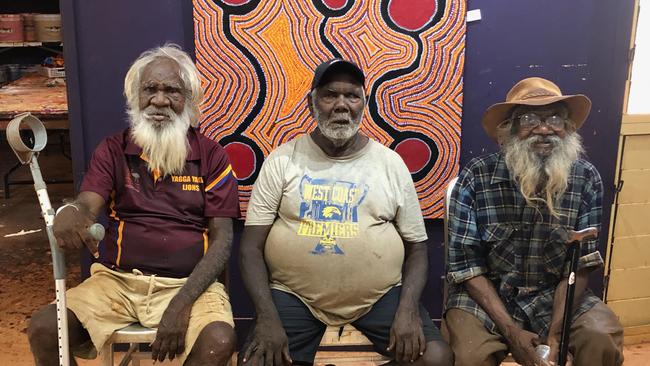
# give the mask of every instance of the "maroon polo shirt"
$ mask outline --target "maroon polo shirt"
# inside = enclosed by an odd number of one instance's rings
[[[129,129],[108,138],[100,143],[94,152],[81,187],[81,191],[92,191],[105,198],[109,225],[99,261],[111,268],[129,271],[136,268],[145,273],[178,278],[187,277],[208,249],[208,219],[214,217],[239,217],[239,205],[237,181],[225,151],[221,146],[193,129],[188,130],[189,151],[183,174],[160,177],[150,172],[141,149],[131,141]]]

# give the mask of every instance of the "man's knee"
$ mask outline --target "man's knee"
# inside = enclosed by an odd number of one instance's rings
[[[434,341],[427,343],[427,350],[422,357],[425,366],[454,366],[454,356],[452,351],[450,347],[446,342],[440,341]]]
[[[603,365],[621,365],[623,360],[622,351],[622,346],[618,341],[617,336],[601,329],[589,328],[581,330],[579,338],[574,344],[575,349],[574,352],[576,356],[576,365],[583,365],[579,360],[594,359],[601,360]],[[594,364],[589,361],[588,364]]]
[[[214,322],[207,325],[200,333],[194,345],[188,358],[188,361],[193,360],[202,360],[201,363],[224,361],[229,359],[233,353],[236,346],[236,335],[233,328],[228,324],[224,322]],[[192,364],[190,361],[185,364]]]
[[[495,359],[494,355],[490,354],[486,355],[485,353],[468,351],[469,352],[454,352],[455,366],[495,366],[499,364]]]
[[[585,364],[620,365],[623,360],[622,350],[623,342],[623,329],[615,314],[604,303],[598,303],[590,310],[581,316],[577,318],[572,327],[571,339],[570,341],[572,350],[576,359],[575,364],[579,366]],[[584,364],[582,361],[588,361]]]
[[[457,309],[449,309],[445,315],[445,319],[449,341],[455,360],[455,366],[488,366],[499,365],[498,356],[507,350],[507,346],[500,341],[500,337],[489,332],[480,320],[473,315],[463,310]]]
[[[33,313],[27,331],[28,338],[32,352],[38,365],[55,364],[58,351],[58,330],[56,305],[51,304],[45,306]],[[68,335],[69,345],[71,349],[80,345],[89,339],[89,335],[73,312],[67,309],[68,329]]]
[[[56,306],[52,304],[43,307],[33,313],[27,330],[28,337],[32,350],[44,347],[52,346],[52,344],[56,345],[57,337],[57,325]]]

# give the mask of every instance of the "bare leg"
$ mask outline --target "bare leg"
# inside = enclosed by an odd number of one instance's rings
[[[236,346],[236,335],[233,328],[228,324],[224,322],[212,322],[202,329],[189,355],[184,364],[185,366],[212,365],[227,366]]]
[[[27,332],[30,345],[35,361],[36,365],[41,366],[51,365],[55,366],[59,365],[57,322],[56,305],[49,304],[36,311],[32,316]],[[91,338],[76,316],[72,311],[67,310],[69,344],[71,349],[80,346]],[[71,353],[70,358],[71,365],[77,365]]]

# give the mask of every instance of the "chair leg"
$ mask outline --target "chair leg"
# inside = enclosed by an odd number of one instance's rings
[[[9,199],[10,197],[10,177],[12,173],[22,166],[22,164],[21,163],[17,163],[9,169],[3,176],[4,192],[5,199]]]
[[[109,342],[107,342],[103,347],[100,353],[101,359],[101,365],[104,366],[112,366],[114,365],[113,344]]]
[[[127,351],[119,365],[120,366],[127,366],[131,360],[134,352],[138,350],[139,344],[140,343],[130,343],[130,345],[128,351]],[[136,366],[136,360],[138,364],[139,362],[140,361],[136,359],[132,360],[134,361],[133,365]]]

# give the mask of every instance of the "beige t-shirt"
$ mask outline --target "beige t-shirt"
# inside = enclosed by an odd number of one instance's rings
[[[329,325],[342,325],[353,321],[364,315],[379,298],[401,281],[401,271],[404,258],[404,242],[424,242],[427,237],[417,196],[410,173],[399,155],[371,139],[360,151],[349,156],[334,158],[327,156],[315,143],[309,135],[304,135],[279,147],[271,153],[264,163],[254,187],[247,211],[246,225],[272,225],[265,247],[265,260],[270,272],[271,287],[297,295],[317,318]]]

